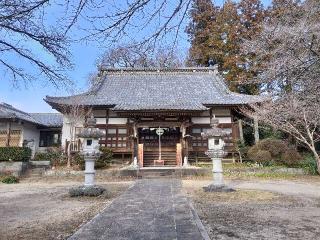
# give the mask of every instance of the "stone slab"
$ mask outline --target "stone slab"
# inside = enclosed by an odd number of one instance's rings
[[[90,240],[97,239],[120,240],[130,239],[145,240],[169,240],[188,239],[199,240],[204,239],[193,213],[188,200],[181,191],[181,181],[176,179],[146,179],[136,181],[135,185],[128,190],[122,195],[114,200],[112,204],[95,217],[89,222],[81,227],[74,235],[69,238],[71,240]]]

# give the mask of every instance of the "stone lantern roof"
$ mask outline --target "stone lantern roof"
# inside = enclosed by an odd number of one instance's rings
[[[101,129],[95,127],[96,125],[96,120],[92,115],[87,121],[87,127],[82,129],[79,134],[77,134],[78,137],[83,138],[89,138],[98,139],[106,135],[105,134]]]
[[[204,138],[217,137],[221,137],[221,138],[225,137],[229,135],[229,133],[228,133],[222,129],[218,127],[219,121],[217,118],[212,118],[210,124],[212,128],[205,131],[206,132],[201,133],[201,136]]]

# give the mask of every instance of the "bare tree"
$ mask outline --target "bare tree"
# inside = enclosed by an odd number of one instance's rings
[[[63,28],[56,24],[49,24],[47,9],[49,5],[49,0],[34,0],[30,1],[22,0],[6,0],[0,2],[0,69],[4,71],[13,81],[16,85],[20,80],[28,81],[40,76],[44,77],[49,80],[55,85],[62,81],[66,81],[66,77],[62,72],[71,65],[69,58],[68,44],[68,40]],[[20,59],[21,63],[17,62],[16,58]],[[29,67],[33,70],[28,70]]]
[[[132,38],[137,39],[135,46],[147,45],[151,47],[172,33],[170,40],[173,46],[177,44],[178,36],[184,29],[188,11],[192,0],[159,0],[110,1],[80,0],[5,0],[0,2],[0,71],[4,72],[16,84],[22,81],[28,81],[40,78],[48,79],[55,85],[67,81],[65,71],[71,68],[69,47],[73,40],[91,41],[105,46],[124,39],[128,42],[133,42]]]
[[[174,68],[181,67],[185,66],[183,58],[175,50],[171,49],[157,48],[156,50],[148,48],[142,45],[138,47],[132,47],[129,45],[124,45],[122,46],[117,46],[113,48],[109,48],[97,61],[97,65],[100,67],[119,68]],[[88,85],[94,88],[97,84],[99,85],[101,79],[99,78],[97,73],[90,73],[88,77]]]
[[[170,49],[159,48],[155,50],[142,46],[138,47],[132,47],[129,45],[125,45],[123,46],[117,46],[113,48],[108,49],[102,56],[98,61],[98,65],[115,68],[128,68],[126,67],[133,68],[172,68],[179,67],[183,66],[183,61],[174,50]]]
[[[91,113],[91,109],[89,109],[83,106],[78,104],[75,102],[74,104],[66,106],[65,107],[63,111],[65,113],[67,120],[66,124],[68,128],[69,138],[66,151],[67,155],[67,167],[69,168],[71,167],[71,163],[72,155],[73,150],[79,151],[79,145],[77,141],[76,130],[76,128],[79,128],[84,127],[86,117],[88,117]]]
[[[251,41],[246,43],[245,51],[254,52],[257,56],[257,64],[264,67],[256,81],[262,84],[262,90],[270,94],[272,100],[262,105],[251,105],[251,110],[244,110],[249,114],[256,116],[259,120],[276,128],[290,134],[307,147],[313,154],[318,164],[318,171],[320,174],[320,159],[314,144],[320,140],[320,42],[320,3],[316,0],[308,0],[300,4],[292,4],[273,17],[265,24],[262,32],[257,40]]]

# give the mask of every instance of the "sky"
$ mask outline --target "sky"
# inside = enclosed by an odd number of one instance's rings
[[[46,81],[39,80],[25,85],[23,84],[18,87],[14,87],[10,79],[5,78],[1,80],[0,87],[0,102],[5,102],[12,105],[17,108],[26,112],[56,112],[47,103],[43,101],[46,95],[53,96],[63,96],[68,95],[69,91],[65,88],[61,87],[58,89]],[[80,42],[82,43],[74,43],[69,47],[71,48],[72,60],[74,66],[72,70],[68,72],[69,77],[73,80],[77,92],[85,91],[87,88],[87,80],[90,73],[95,72],[96,68],[96,59],[107,49],[97,46],[96,44]],[[187,50],[188,44],[186,40],[186,36],[183,36],[182,45],[183,45],[181,49]],[[270,4],[271,0],[263,0],[264,7]],[[221,4],[224,0],[215,0],[215,4]]]

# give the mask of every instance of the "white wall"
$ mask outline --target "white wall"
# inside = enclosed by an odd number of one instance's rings
[[[108,124],[126,124],[127,122],[127,118],[109,118]]]
[[[85,119],[84,118],[78,121],[77,123],[73,124],[72,123],[70,120],[71,117],[67,115],[65,115],[64,114],[63,119],[62,135],[61,138],[62,146],[64,149],[66,140],[68,140],[68,142],[71,138],[71,125],[74,125],[74,127],[83,127],[84,123],[85,123]]]
[[[40,135],[40,131],[41,130],[37,129],[36,125],[29,123],[24,122],[22,132],[22,140],[21,147],[24,140],[31,141],[28,145],[32,150],[32,156],[34,156],[34,153],[38,150],[39,146]],[[12,129],[14,129],[13,126]]]
[[[210,117],[192,117],[191,120],[194,124],[210,124]]]

